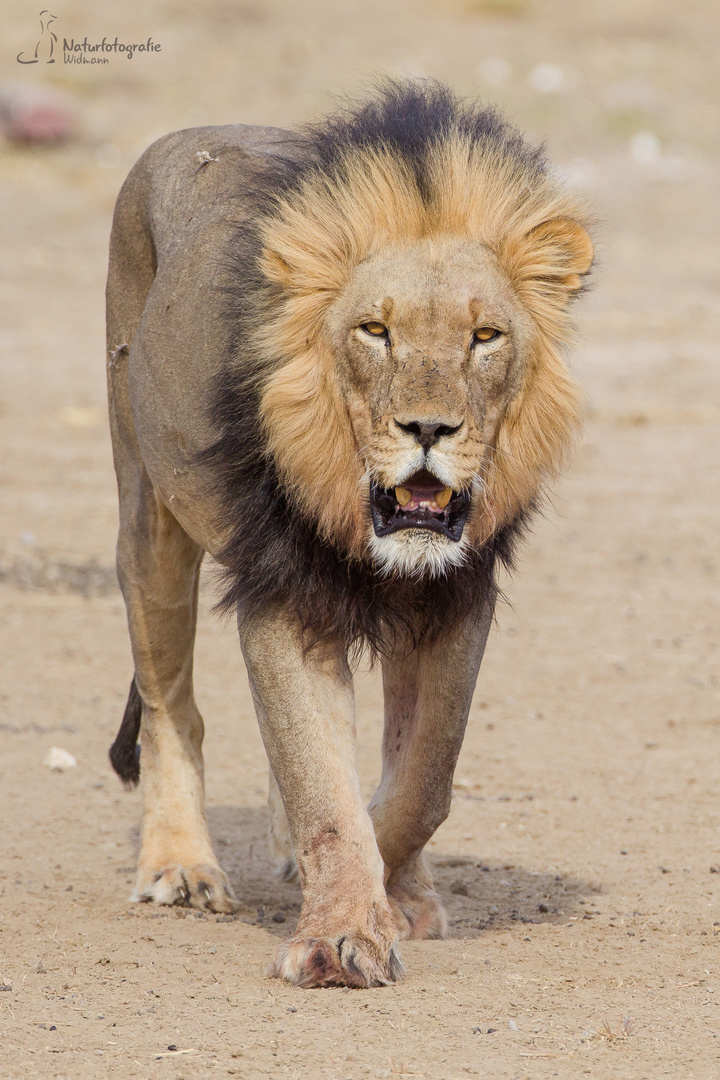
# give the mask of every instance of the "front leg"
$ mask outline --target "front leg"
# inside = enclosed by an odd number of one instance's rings
[[[239,618],[240,637],[262,736],[287,814],[303,893],[303,903],[296,935],[279,949],[272,973],[302,987],[342,985],[361,987],[388,984],[403,971],[394,946],[397,934],[384,886],[383,867],[371,821],[361,798],[356,761],[353,685],[344,650],[336,643],[323,642],[307,652],[297,620],[276,607],[246,620]]]
[[[464,734],[471,701],[492,618],[494,604],[488,600],[479,618],[467,618],[437,641],[422,643],[413,650],[383,660],[383,680],[385,703],[382,780],[369,806],[379,846],[386,868],[386,888],[396,916],[400,937],[434,938],[447,936],[447,920],[439,896],[435,892],[424,852],[425,845],[450,811],[453,777]]]

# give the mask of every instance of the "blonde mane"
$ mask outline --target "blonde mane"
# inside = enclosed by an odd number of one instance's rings
[[[358,490],[364,467],[337,380],[334,361],[324,329],[328,309],[346,286],[356,265],[387,246],[446,236],[469,238],[493,251],[536,327],[534,347],[523,383],[501,422],[486,491],[487,514],[474,516],[473,542],[480,543],[535,501],[545,480],[557,472],[582,418],[582,400],[560,354],[572,334],[567,302],[579,288],[592,260],[592,246],[584,226],[587,214],[582,203],[510,140],[493,146],[453,131],[435,141],[427,155],[422,189],[409,162],[388,146],[349,147],[330,174],[311,169],[299,187],[280,198],[275,213],[262,221],[260,268],[276,288],[274,306],[257,337],[260,350],[278,364],[265,385],[261,409],[269,442],[281,475],[301,509],[318,521],[321,533],[359,556],[364,548],[367,516]]]

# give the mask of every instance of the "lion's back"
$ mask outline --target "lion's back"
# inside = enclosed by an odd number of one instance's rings
[[[253,213],[252,200],[244,197],[253,190],[253,178],[273,153],[284,152],[292,138],[280,129],[232,125],[186,129],[163,136],[148,148],[131,171],[117,200],[112,232],[108,286],[108,348],[113,356],[124,344],[127,349],[127,387],[119,404],[132,419],[144,463],[157,489],[190,534],[209,550],[217,549],[222,528],[208,492],[206,470],[197,468],[197,457],[215,438],[209,417],[214,381],[227,354],[228,342],[222,314],[226,304],[229,256],[236,224]]]
[[[252,186],[253,176],[270,154],[292,154],[292,135],[278,128],[244,125],[224,125],[184,129],[164,135],[151,144],[131,170],[118,198],[116,216],[129,206],[134,215],[150,227],[159,263],[165,254],[175,251],[186,235],[242,216],[243,197]]]

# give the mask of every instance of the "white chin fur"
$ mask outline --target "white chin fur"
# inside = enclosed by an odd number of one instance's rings
[[[369,545],[373,559],[379,570],[386,576],[433,577],[442,576],[451,568],[464,564],[468,544],[464,536],[458,541],[453,541],[436,532],[420,528],[408,528],[380,538],[371,530]]]

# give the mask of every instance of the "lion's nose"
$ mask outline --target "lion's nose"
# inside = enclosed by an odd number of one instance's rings
[[[453,435],[461,429],[462,423],[454,425],[440,422],[414,421],[400,421],[396,417],[395,421],[398,427],[414,437],[416,441],[426,452],[442,438]]]

